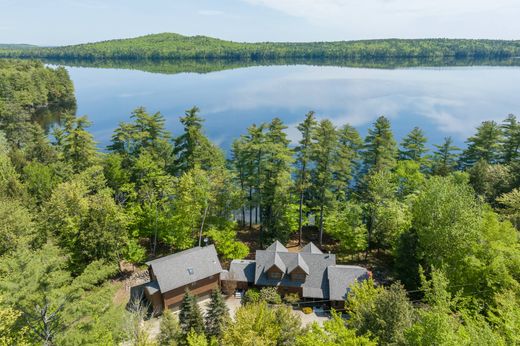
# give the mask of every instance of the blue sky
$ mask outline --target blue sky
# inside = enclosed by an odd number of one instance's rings
[[[137,36],[151,33],[174,32],[189,35],[199,34],[237,41],[320,41],[399,37],[404,38],[439,37],[520,39],[520,0],[148,0],[0,0],[0,43],[30,43],[44,45],[61,45]]]

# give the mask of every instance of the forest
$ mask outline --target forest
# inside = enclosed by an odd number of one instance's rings
[[[111,145],[99,149],[89,129],[88,117],[75,115],[74,87],[65,68],[47,68],[41,62],[29,60],[0,60],[0,345],[302,345],[520,345],[520,124],[514,115],[504,115],[503,122],[484,121],[459,149],[448,136],[442,143],[429,143],[421,129],[416,127],[398,144],[387,117],[379,116],[364,139],[349,123],[339,127],[309,111],[298,126],[300,140],[292,144],[281,119],[249,126],[234,142],[228,155],[205,136],[202,111],[194,106],[179,118],[184,130],[170,134],[163,116],[140,107],[113,131]],[[147,260],[197,245],[200,233],[215,245],[222,262],[244,257],[275,240],[304,244],[310,240],[338,254],[339,263],[364,265],[374,272],[373,279],[356,284],[350,291],[343,311],[333,312],[329,321],[304,327],[291,310],[292,301],[266,289],[247,295],[232,321],[218,291],[213,292],[208,313],[203,315],[188,293],[178,317],[165,313],[156,338],[146,329],[144,307],[129,308],[116,298],[126,274],[125,263],[140,269]],[[67,111],[60,116],[60,122],[49,134],[38,124],[38,110],[61,104]]]
[[[203,36],[185,36],[173,33],[163,33],[143,36],[135,38],[112,40],[100,42],[57,47],[8,47],[0,50],[0,57],[70,59],[89,59],[93,60],[114,59],[124,60],[147,59],[206,59],[257,60],[290,58],[323,59],[372,59],[395,58],[451,58],[494,59],[517,58],[520,54],[520,41],[457,39],[392,39],[326,42],[305,42],[301,43],[277,42],[240,43]]]

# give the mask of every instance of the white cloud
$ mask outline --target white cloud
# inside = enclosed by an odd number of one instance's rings
[[[286,0],[241,0],[251,4],[270,8],[288,15],[305,19],[314,25],[326,28],[336,28],[338,32],[345,34],[351,38],[403,37],[455,37],[469,37],[475,35],[496,37],[499,32],[502,36],[517,35],[518,31],[510,33],[510,22],[516,23],[514,27],[520,30],[520,25],[516,19],[520,14],[520,2],[516,0],[435,0]]]

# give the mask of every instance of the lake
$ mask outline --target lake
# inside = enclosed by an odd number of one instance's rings
[[[167,119],[167,127],[176,136],[181,130],[178,118],[189,108],[196,105],[201,109],[201,116],[205,118],[205,132],[211,140],[228,150],[233,139],[245,133],[248,126],[270,121],[274,117],[280,117],[289,127],[287,131],[291,139],[298,140],[296,126],[309,110],[314,110],[319,118],[330,118],[336,126],[349,123],[357,128],[363,136],[378,116],[385,115],[391,120],[395,136],[399,140],[415,126],[421,127],[426,133],[430,145],[440,143],[445,136],[452,136],[458,146],[464,146],[465,139],[474,133],[475,127],[485,120],[501,121],[510,113],[520,115],[520,67],[425,67],[386,69],[298,65],[286,66],[256,66],[205,73],[155,73],[128,69],[81,67],[67,67],[75,86],[79,115],[88,115],[93,124],[90,129],[102,149],[106,146],[119,122],[128,121],[132,110],[142,105],[150,112],[160,111]]]

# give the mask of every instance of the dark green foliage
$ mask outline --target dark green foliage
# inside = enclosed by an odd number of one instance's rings
[[[179,320],[181,331],[182,336],[182,340],[186,340],[187,335],[193,330],[197,334],[204,334],[204,320],[200,309],[197,303],[196,297],[191,294],[188,290],[186,290],[180,307]]]
[[[209,338],[213,337],[220,338],[222,335],[225,329],[230,322],[230,318],[229,311],[220,290],[214,290],[211,294],[211,298],[205,318],[206,328],[206,336]]]
[[[423,132],[420,128],[416,127],[402,140],[401,147],[399,151],[399,160],[411,160],[419,162],[423,160],[424,155],[428,150],[425,146],[427,140]]]
[[[501,126],[502,132],[503,134],[501,146],[502,153],[501,158],[503,162],[508,163],[514,161],[518,158],[519,154],[520,146],[520,125],[517,120],[514,114],[510,114],[503,122]]]
[[[514,57],[519,55],[520,45],[517,41],[482,40],[438,39],[403,40],[399,39],[325,42],[281,43],[268,42],[260,43],[239,43],[202,36],[194,36],[190,37],[172,33],[162,33],[127,39],[123,39],[53,48],[30,48],[18,49],[14,47],[0,51],[1,55],[5,57],[37,57],[79,59],[141,59],[145,58],[156,59],[213,59],[217,58],[234,59],[248,59],[255,60],[269,58],[384,58],[398,57],[416,58],[431,57],[454,57],[458,58],[473,57],[477,58],[492,57]]]
[[[397,149],[395,140],[391,128],[390,122],[386,117],[382,116],[376,120],[373,128],[368,130],[368,134],[365,139],[365,149],[363,153],[364,158],[365,171],[378,171],[386,169],[390,169],[395,166],[397,155]]]
[[[433,155],[433,162],[432,173],[438,175],[445,176],[454,171],[457,165],[458,157],[457,151],[461,150],[457,147],[452,145],[453,141],[451,137],[446,137],[442,145],[434,145],[437,149]]]
[[[174,154],[175,160],[173,170],[177,175],[186,172],[194,167],[198,167],[207,170],[224,165],[224,159],[221,150],[212,143],[205,136],[202,130],[202,125],[203,119],[198,116],[199,111],[199,107],[193,107],[185,112],[185,116],[180,118],[180,121],[184,127],[184,133],[180,136],[174,139]]]
[[[470,167],[480,160],[482,160],[488,163],[497,163],[500,158],[500,146],[502,139],[502,132],[499,125],[493,121],[484,121],[477,129],[477,133],[473,136],[468,138],[466,142],[468,146],[461,156],[461,163],[466,167]]]
[[[320,246],[323,242],[324,216],[325,208],[331,205],[334,198],[333,190],[334,186],[334,170],[336,162],[337,138],[337,133],[335,128],[330,120],[325,119],[320,122],[315,131],[315,143],[312,150],[312,158],[315,166],[312,172],[312,183],[314,187],[313,192],[316,205],[319,211],[318,219],[320,234]]]
[[[305,202],[305,197],[306,193],[309,188],[309,166],[311,162],[314,133],[317,123],[313,111],[307,113],[304,121],[297,126],[302,136],[298,146],[295,149],[295,153],[296,159],[295,163],[296,169],[296,184],[299,195],[299,215],[298,219],[299,245],[302,241],[303,213],[303,210]]]

